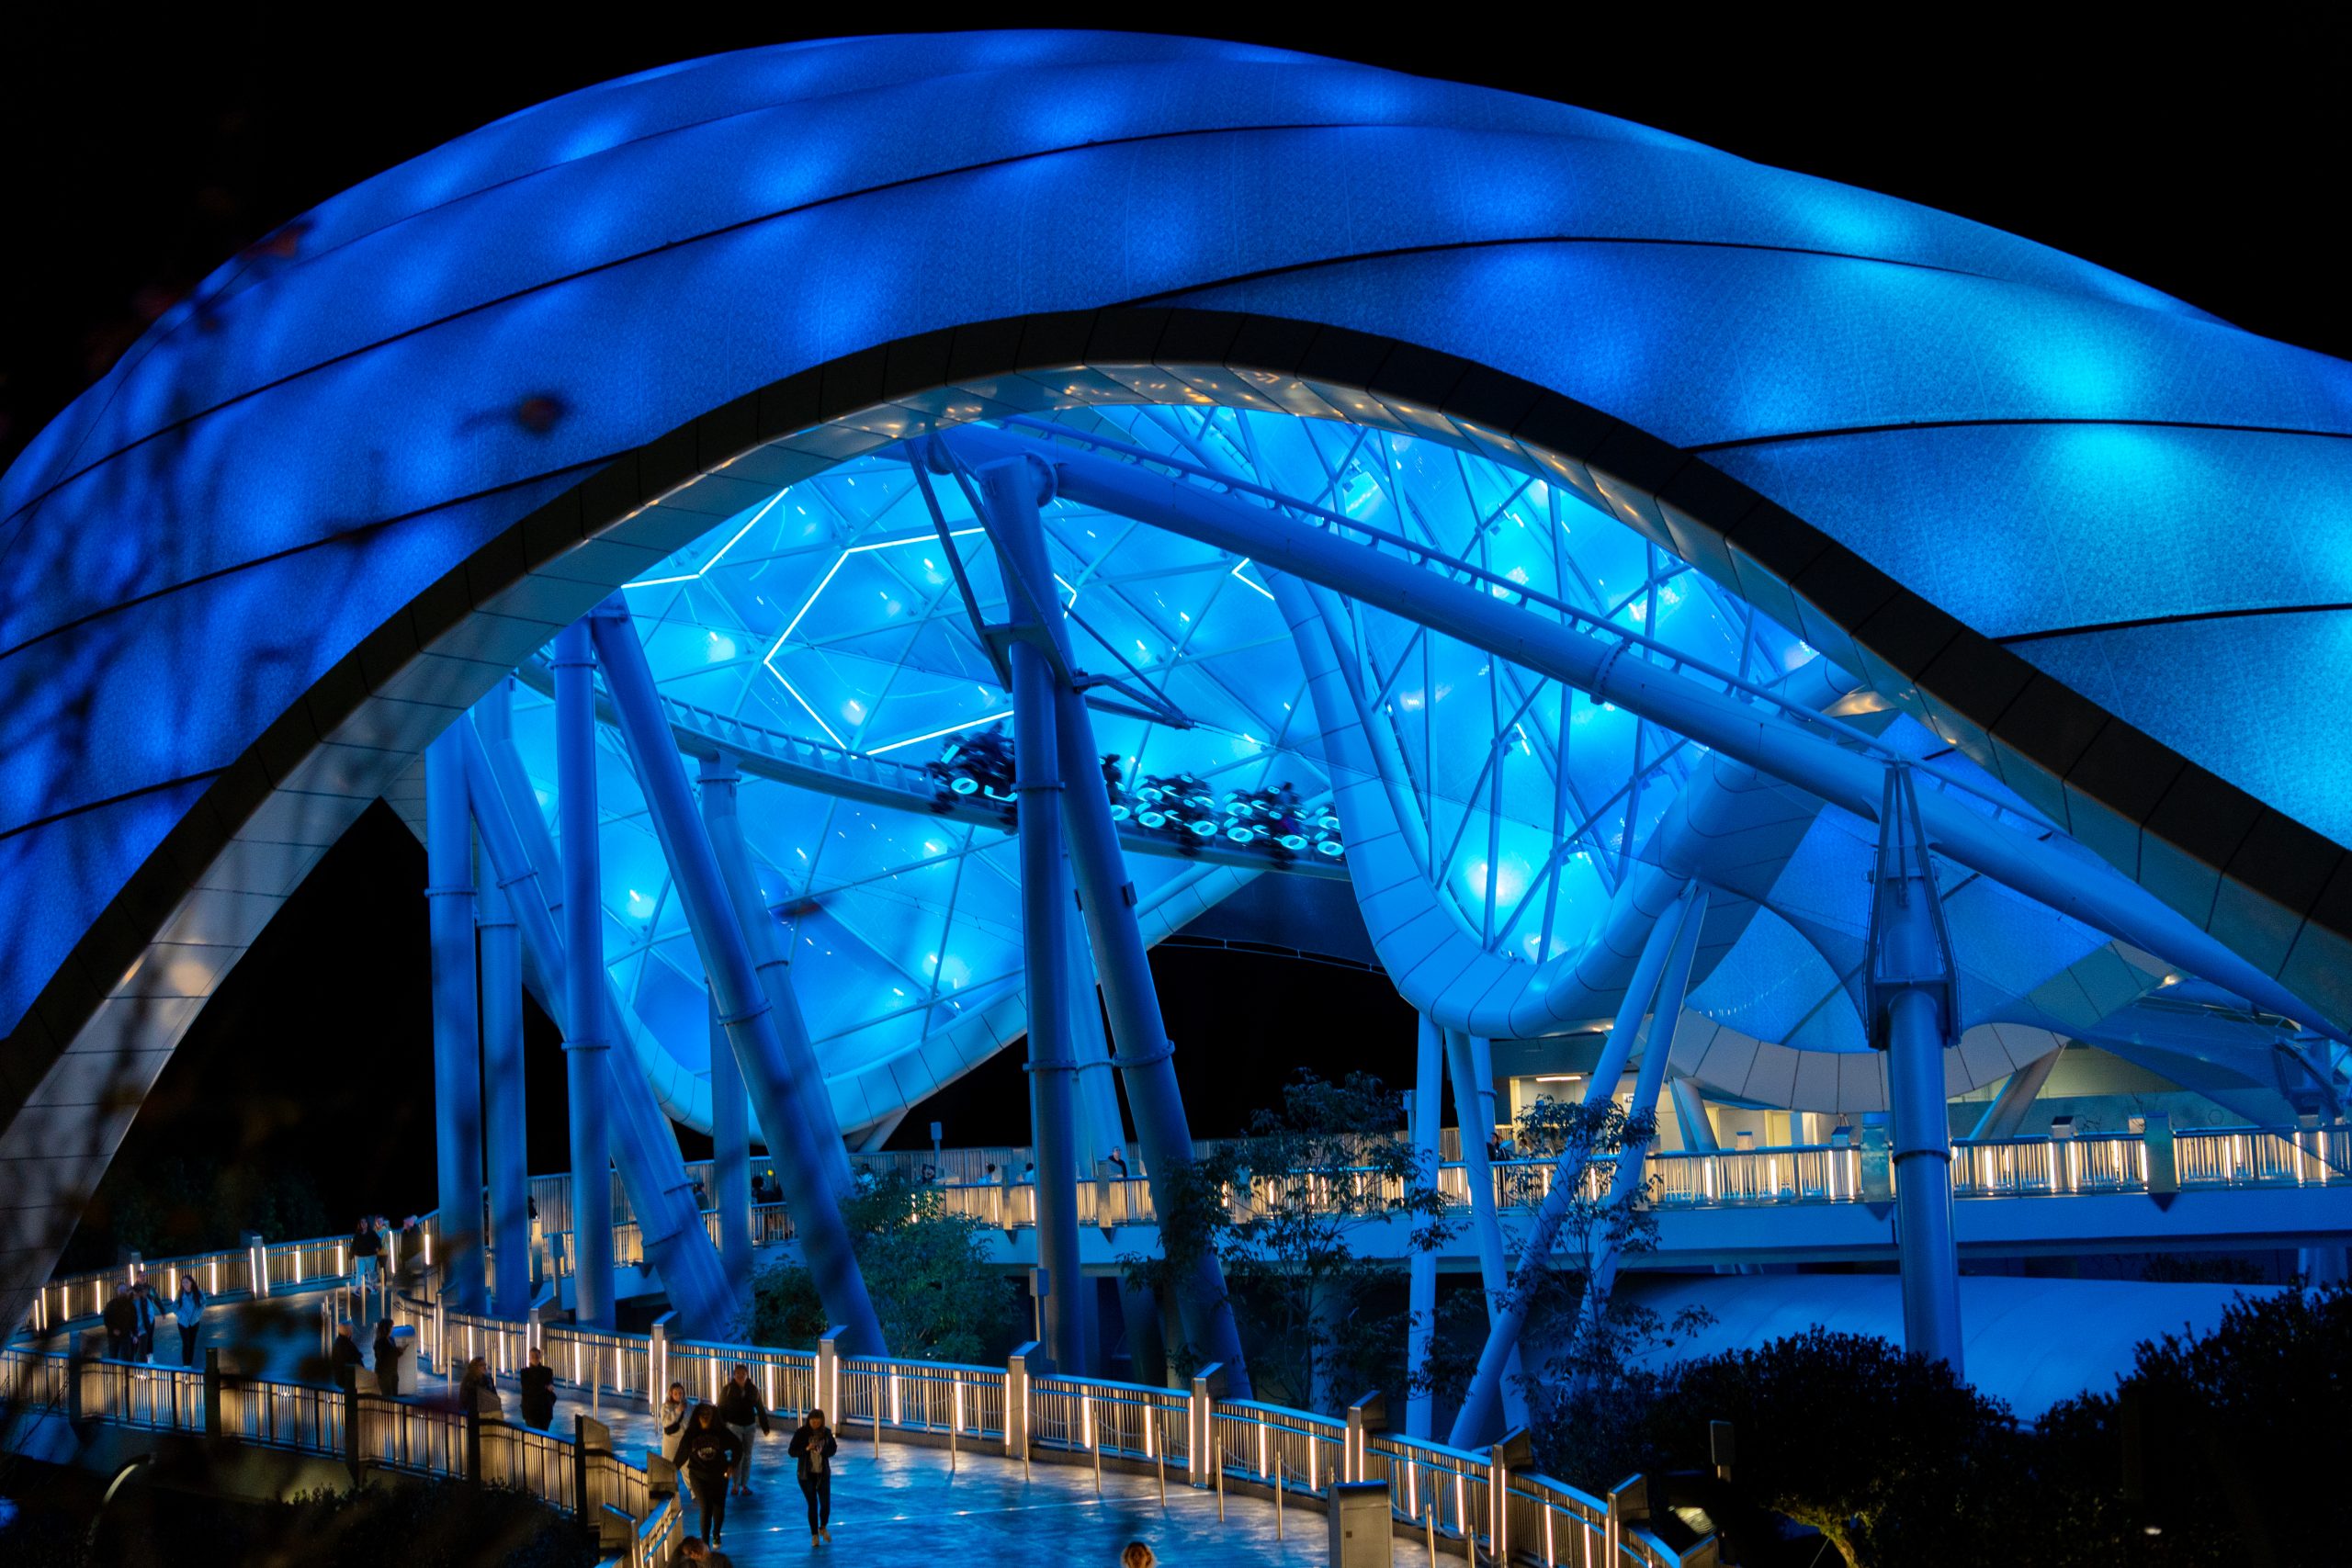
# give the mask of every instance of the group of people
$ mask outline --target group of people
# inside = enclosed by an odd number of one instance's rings
[[[177,1295],[167,1304],[150,1278],[119,1284],[101,1314],[101,1323],[107,1336],[107,1357],[112,1359],[146,1362],[152,1359],[157,1328],[167,1320],[178,1326],[180,1340],[180,1365],[193,1366],[206,1296],[192,1275],[182,1274]]]
[[[763,1436],[772,1432],[771,1415],[747,1364],[736,1364],[715,1401],[689,1405],[684,1382],[672,1382],[660,1413],[665,1454],[684,1475],[700,1512],[699,1541],[715,1549],[721,1541],[728,1499],[751,1495],[754,1430]],[[806,1506],[812,1546],[830,1543],[832,1467],[838,1444],[822,1408],[811,1408],[796,1429],[788,1446]]]
[[[355,1224],[350,1246],[352,1264],[352,1292],[364,1303],[368,1292],[381,1283],[389,1284],[395,1271],[412,1271],[420,1266],[423,1254],[422,1224],[417,1215],[408,1215],[396,1232],[385,1215],[362,1216]]]

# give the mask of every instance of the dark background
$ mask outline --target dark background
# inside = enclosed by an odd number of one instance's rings
[[[2283,20],[2151,39],[2141,26],[2073,35],[1939,8],[1935,22],[1815,28],[1657,8],[1655,22],[1503,24],[1489,11],[1451,33],[1425,13],[1396,26],[1380,13],[1319,6],[1313,19],[1246,27],[1233,11],[1203,12],[1197,30],[1574,101],[1757,159],[1901,196],[2027,235],[2149,282],[2250,330],[2338,355],[2352,355],[2340,233],[2347,148],[2342,28]],[[792,38],[779,28],[692,21],[605,33],[576,14],[536,6],[521,20],[381,11],[365,34],[196,12],[85,11],[85,22],[11,19],[9,91],[0,96],[7,240],[0,256],[0,462],[5,460],[204,273],[269,230],[351,184],[501,116],[581,86],[675,60]],[[110,1255],[121,1229],[233,1225],[255,1202],[280,1225],[345,1225],[361,1205],[401,1212],[434,1201],[423,853],[399,820],[379,807],[334,851],[203,1012],[134,1126],[75,1250]],[[1300,1066],[1409,1075],[1412,1015],[1375,975],[1209,951],[1164,949],[1154,957],[1197,1132],[1229,1132]],[[897,1143],[922,1143],[934,1115],[958,1144],[1021,1139],[1026,1086],[1010,1052],[909,1117]],[[533,1169],[562,1166],[564,1115],[552,1031],[533,1016]],[[1025,10],[957,18],[997,25],[1084,25],[1101,14]]]

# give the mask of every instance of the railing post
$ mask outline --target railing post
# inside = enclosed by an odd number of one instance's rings
[[[1005,1397],[1005,1456],[1027,1458],[1031,1433],[1031,1368],[1033,1359],[1042,1352],[1037,1341],[1028,1341],[1015,1348],[1008,1359]]]
[[[359,1434],[359,1394],[355,1384],[343,1390],[344,1416],[344,1456],[355,1485],[359,1484],[362,1479]]]
[[[247,1253],[251,1292],[254,1299],[266,1299],[269,1294],[266,1245],[258,1232],[243,1232],[242,1240]]]
[[[817,1353],[814,1403],[828,1412],[831,1423],[837,1427],[845,1420],[845,1412],[840,1407],[840,1358],[836,1338],[848,1331],[838,1325],[826,1330],[820,1339]]]
[[[668,1382],[667,1370],[668,1347],[666,1324],[674,1314],[674,1310],[656,1319],[650,1325],[647,1387],[645,1391],[650,1413],[658,1416],[666,1396]]]
[[[465,1424],[466,1462],[466,1482],[478,1488],[482,1484],[481,1458],[479,1404],[469,1393],[467,1404],[462,1413]]]
[[[2180,1190],[2173,1130],[2168,1112],[2153,1112],[2144,1119],[2143,1134],[2145,1156],[2146,1190],[2153,1195],[2170,1195]]]
[[[1216,1474],[1208,1450],[1212,1447],[1214,1422],[1214,1401],[1222,1386],[1225,1371],[1221,1362],[1206,1365],[1193,1377],[1188,1406],[1188,1479],[1193,1486],[1208,1485]]]
[[[207,1347],[206,1351],[203,1396],[205,1434],[217,1438],[222,1435],[222,1377],[220,1363],[220,1352],[218,1347]],[[76,1378],[74,1384],[77,1400],[79,1382]]]
[[[576,1415],[573,1450],[573,1509],[575,1517],[584,1521],[590,1518],[590,1491],[588,1460],[590,1418],[584,1415]]]

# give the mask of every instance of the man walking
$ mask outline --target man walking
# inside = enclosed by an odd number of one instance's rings
[[[733,1469],[733,1493],[746,1496],[752,1491],[750,1475],[752,1444],[752,1431],[754,1422],[763,1435],[770,1430],[770,1418],[757,1386],[751,1379],[748,1365],[739,1363],[732,1368],[728,1383],[721,1390],[718,1404],[719,1419],[729,1428],[739,1448]]]

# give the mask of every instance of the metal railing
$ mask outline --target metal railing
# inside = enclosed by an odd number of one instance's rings
[[[338,1458],[358,1470],[373,1467],[510,1489],[596,1524],[616,1514],[628,1519],[628,1542],[605,1562],[640,1568],[667,1562],[678,1538],[680,1506],[674,1495],[656,1495],[646,1472],[603,1448],[585,1449],[571,1438],[461,1411],[361,1390],[235,1375],[213,1367],[198,1370],[75,1357],[59,1351],[11,1349],[0,1353],[6,1396],[17,1405],[62,1404],[75,1423],[100,1422],[133,1429],[232,1438],[247,1444]]]
[[[1386,1481],[1393,1518],[1457,1552],[1466,1543],[1502,1561],[1600,1568],[1690,1568],[1713,1559],[1712,1540],[1679,1557],[1652,1535],[1617,1521],[1606,1502],[1544,1476],[1510,1472],[1499,1457],[1362,1429],[1360,1410],[1344,1418],[1215,1395],[1213,1373],[1184,1390],[1035,1371],[1022,1351],[1002,1367],[839,1355],[828,1340],[813,1352],[736,1343],[670,1339],[661,1325],[644,1336],[454,1314],[402,1296],[394,1316],[415,1326],[425,1359],[446,1376],[463,1369],[463,1359],[482,1354],[497,1371],[519,1364],[529,1345],[538,1344],[559,1383],[594,1401],[609,1396],[657,1408],[671,1381],[684,1383],[694,1399],[713,1400],[734,1365],[747,1366],[769,1408],[791,1417],[821,1404],[843,1442],[917,1441],[947,1448],[951,1465],[962,1451],[989,1451],[1025,1461],[1050,1455],[1109,1469],[1156,1474],[1164,1498],[1169,1481],[1221,1495],[1229,1487],[1255,1488],[1282,1508],[1325,1506],[1334,1481]]]

